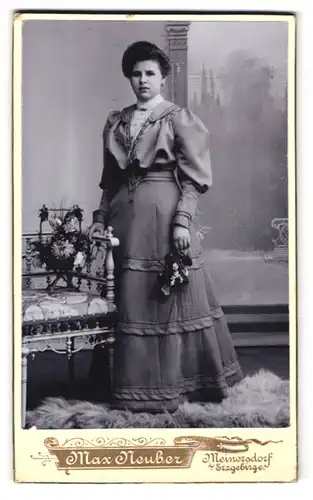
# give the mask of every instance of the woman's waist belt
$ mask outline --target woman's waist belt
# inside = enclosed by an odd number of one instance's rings
[[[153,171],[148,170],[142,177],[141,179],[143,182],[146,181],[163,181],[165,180],[174,181],[175,179],[173,170],[155,171],[151,170]]]
[[[126,172],[125,178],[131,197],[136,188],[143,182],[162,182],[166,181],[171,182],[175,182],[176,179],[174,171],[176,166],[172,164],[168,166],[163,167],[157,166],[152,166],[146,169],[140,168],[130,169]]]

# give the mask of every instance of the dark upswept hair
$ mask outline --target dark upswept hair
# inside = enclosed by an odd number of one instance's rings
[[[130,78],[132,74],[133,69],[136,63],[141,61],[152,60],[158,62],[162,76],[165,77],[169,74],[171,68],[169,59],[167,55],[160,49],[156,45],[146,41],[138,41],[128,46],[123,55],[122,62],[122,68],[123,74],[126,78]]]

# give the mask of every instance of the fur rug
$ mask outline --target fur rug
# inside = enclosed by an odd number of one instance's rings
[[[87,401],[67,401],[62,398],[47,398],[39,407],[27,413],[27,428],[34,426],[39,429],[70,429],[137,428],[218,428],[285,427],[289,425],[289,380],[283,380],[269,371],[262,370],[252,376],[248,376],[242,381],[230,389],[229,395],[221,404],[209,403],[201,404],[184,402],[173,415],[166,412],[154,415],[147,413],[132,413],[128,411],[111,410],[104,404],[94,404]]]

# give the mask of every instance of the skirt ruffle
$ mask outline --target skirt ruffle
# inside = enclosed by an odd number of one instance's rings
[[[114,349],[113,391],[111,405],[116,408],[130,409],[140,411],[174,411],[183,400],[212,401],[220,401],[228,395],[228,387],[241,380],[243,375],[233,348],[224,316],[215,320],[212,326],[196,331],[163,335],[137,335],[118,333]]]

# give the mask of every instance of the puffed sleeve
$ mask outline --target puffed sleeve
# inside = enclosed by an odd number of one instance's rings
[[[177,175],[181,188],[181,195],[176,210],[173,223],[188,228],[195,215],[198,203],[199,196],[207,191],[212,184],[212,180],[211,163],[209,145],[209,133],[205,126],[197,116],[187,109],[182,109],[174,114],[172,121],[175,137],[175,148],[178,167]]]
[[[106,226],[106,218],[108,211],[111,195],[113,185],[112,184],[113,177],[110,172],[110,162],[108,157],[108,153],[106,147],[106,138],[109,131],[113,124],[116,122],[120,115],[120,111],[112,111],[109,115],[105,124],[103,131],[103,168],[100,182],[98,186],[102,189],[102,193],[100,201],[99,208],[93,212],[93,223],[100,222]]]

